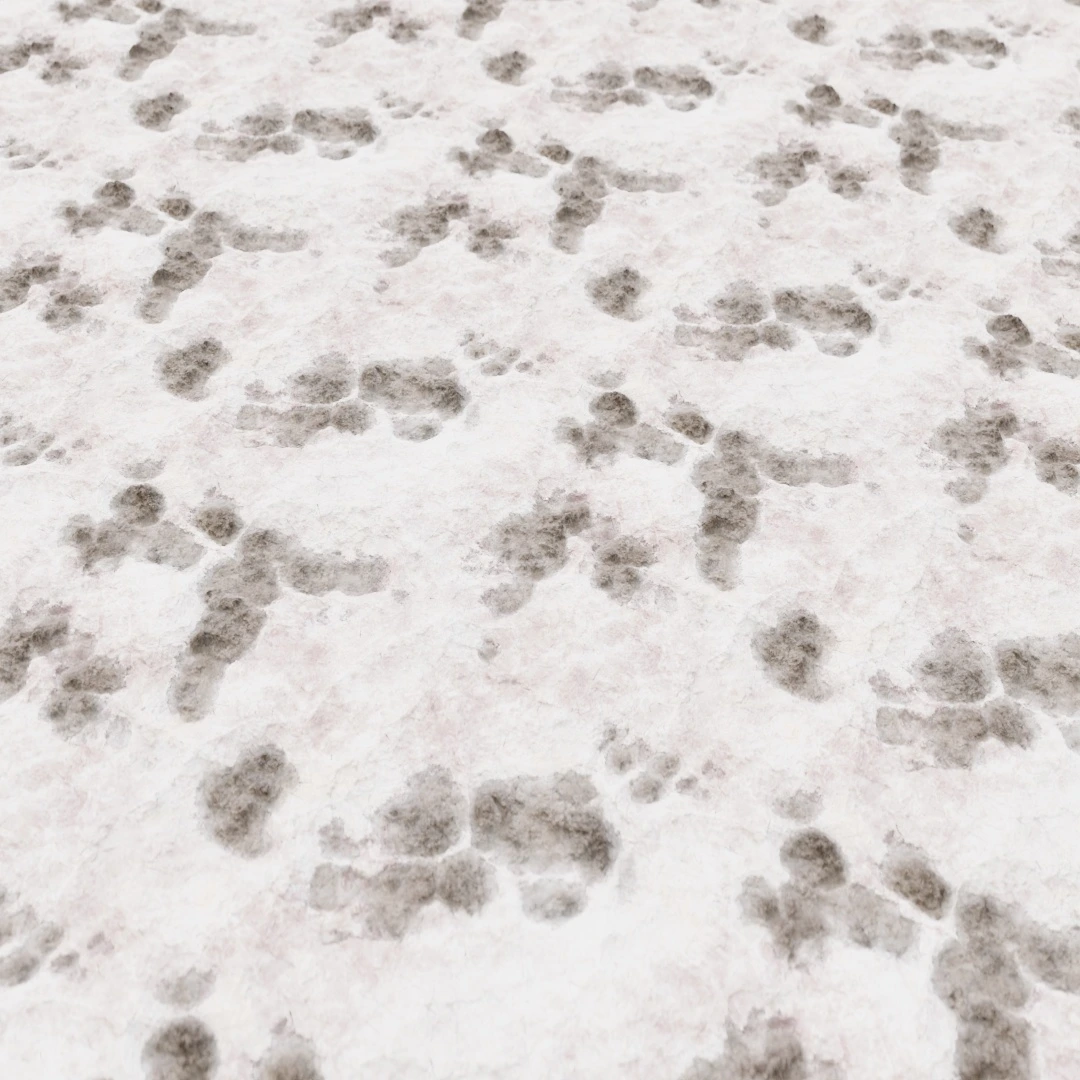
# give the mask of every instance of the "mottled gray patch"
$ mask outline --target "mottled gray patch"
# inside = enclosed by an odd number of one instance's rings
[[[1080,634],[1068,633],[1055,638],[1029,638],[1002,642],[995,647],[997,670],[1007,692],[1014,697],[1051,713],[1070,716],[1080,714]]]
[[[438,363],[418,364],[382,362],[366,365],[360,372],[360,395],[366,400],[394,412],[413,413],[433,413],[445,418],[455,417],[464,409],[468,396],[451,365]]]
[[[824,454],[815,456],[806,451],[782,451],[769,447],[761,447],[757,455],[757,466],[770,480],[789,486],[803,486],[814,484],[829,487],[844,486],[855,482],[857,471],[854,462],[843,454]]]
[[[679,1080],[806,1080],[809,1076],[806,1057],[793,1020],[776,1015],[765,1020],[761,1014],[753,1014],[741,1031],[729,1020],[727,1026],[727,1038],[722,1056],[714,1060],[697,1058]]]
[[[489,852],[517,869],[541,872],[576,869],[587,881],[604,877],[613,866],[619,847],[618,834],[604,816],[595,787],[587,777],[577,773],[563,773],[544,779],[525,777],[484,782],[474,794],[471,816],[473,846],[480,850]]]
[[[468,810],[466,798],[446,768],[433,766],[408,778],[405,791],[382,806],[377,814],[379,839],[384,849],[396,855],[430,857],[443,854],[456,844],[464,830]]]
[[[842,334],[860,338],[868,337],[875,329],[874,318],[850,289],[840,286],[827,286],[822,288],[803,287],[777,290],[773,295],[773,306],[778,317],[784,321],[794,323],[813,334]]]
[[[832,889],[844,884],[846,877],[845,861],[839,848],[833,840],[819,829],[809,828],[796,833],[787,839],[781,848],[780,855],[781,861],[795,883],[803,887]]]
[[[522,882],[521,887],[522,911],[531,919],[544,922],[561,922],[580,914],[586,906],[587,896],[585,889],[580,882],[554,879],[538,879],[531,881]]]
[[[1036,474],[1039,480],[1052,486],[1064,494],[1075,495],[1080,488],[1080,442],[1063,438],[1050,438],[1036,446],[1034,453]]]
[[[820,14],[809,14],[793,21],[788,24],[789,31],[797,37],[807,42],[821,45],[826,44],[827,37],[832,27],[831,23]]]
[[[473,851],[463,851],[450,856],[440,862],[437,869],[436,884],[438,898],[452,911],[461,911],[470,915],[478,914],[493,898],[496,890],[495,871],[487,861]]]
[[[522,76],[534,63],[531,58],[519,50],[512,50],[486,59],[483,64],[484,71],[491,78],[510,85],[519,85]]]
[[[686,407],[674,407],[665,414],[665,421],[672,430],[698,444],[704,444],[713,435],[714,427],[699,410]]]
[[[169,129],[171,122],[176,115],[190,107],[190,103],[186,97],[177,91],[168,91],[154,97],[137,100],[132,109],[133,118],[140,126],[153,131],[164,131]]]
[[[951,628],[936,636],[932,642],[931,649],[922,655],[917,662],[915,670],[921,687],[925,693],[939,701],[972,703],[983,700],[991,692],[993,673],[990,655],[961,630]]]
[[[207,998],[213,990],[216,980],[216,974],[211,970],[201,970],[193,968],[177,976],[161,980],[157,987],[157,998],[164,1003],[182,1009],[188,1009],[197,1005]]]
[[[233,766],[211,771],[202,782],[200,792],[210,831],[217,842],[233,853],[249,857],[264,853],[269,847],[266,828],[271,812],[295,780],[295,773],[280,748],[267,743],[241,755]]]
[[[787,883],[776,890],[761,877],[750,877],[744,883],[739,903],[745,917],[764,926],[769,932],[776,949],[790,961],[795,960],[806,945],[823,941],[828,932],[823,899],[816,893]]]
[[[330,143],[352,143],[358,146],[368,145],[374,141],[378,132],[366,110],[358,107],[348,107],[337,109],[303,109],[294,114],[292,121],[293,130],[311,138]]]
[[[933,867],[923,853],[907,845],[897,845],[890,849],[883,867],[883,878],[887,887],[926,914],[936,919],[943,918],[952,897],[952,891],[949,885]]]
[[[189,400],[198,400],[205,396],[210,378],[231,360],[231,355],[217,338],[204,338],[179,349],[168,352],[158,361],[157,371],[161,385],[171,394]]]
[[[643,582],[642,570],[656,561],[655,548],[638,539],[627,536],[621,536],[599,546],[596,550],[596,563],[592,577],[593,585],[604,592],[612,599],[620,603],[627,603],[640,588]]]
[[[985,207],[976,207],[948,219],[949,227],[956,237],[964,243],[981,250],[997,253],[1001,251],[1001,235],[1005,226],[1004,220]]]
[[[497,525],[489,542],[492,549],[501,562],[518,578],[528,582],[541,580],[554,574],[566,564],[568,558],[567,545],[569,537],[578,534],[590,524],[591,515],[587,504],[582,500],[538,501],[531,513],[509,515]]]
[[[142,1050],[142,1061],[147,1080],[210,1080],[218,1070],[219,1056],[216,1037],[207,1025],[199,1019],[189,1016],[169,1022],[156,1030],[147,1040]]]
[[[244,528],[243,520],[230,503],[218,500],[208,500],[198,507],[193,516],[193,522],[205,535],[218,544],[224,546],[232,543]]]
[[[855,884],[846,891],[841,908],[841,919],[848,939],[863,948],[879,949],[895,956],[903,956],[915,942],[917,932],[913,922],[899,913],[892,903],[861,885]]]
[[[398,939],[403,937],[420,911],[437,897],[436,869],[428,864],[397,862],[388,865],[377,873],[359,880],[359,894],[365,929],[373,938]]]
[[[486,24],[498,19],[502,12],[504,0],[469,0],[460,16],[457,27],[458,34],[462,37],[475,40],[480,37]]]
[[[975,477],[985,477],[1002,468],[1008,459],[1005,437],[1016,432],[1019,427],[1019,419],[1011,409],[1002,405],[965,406],[964,416],[959,419],[947,419],[936,428],[930,441],[929,447],[964,468]],[[958,493],[973,501],[965,490]],[[973,494],[979,494],[980,490],[977,486]]]
[[[25,686],[33,657],[45,655],[66,644],[70,633],[70,613],[66,607],[54,606],[35,608],[25,612],[14,611],[0,630],[0,701],[10,698]]]
[[[765,628],[754,634],[752,641],[752,653],[770,681],[796,696],[813,701],[822,700],[829,695],[821,677],[821,669],[834,636],[810,611],[799,609],[783,615],[774,626]]]
[[[605,275],[593,278],[586,284],[586,294],[595,307],[611,317],[629,320],[641,318],[637,306],[639,301],[650,285],[649,281],[633,268],[628,266],[622,266]]]

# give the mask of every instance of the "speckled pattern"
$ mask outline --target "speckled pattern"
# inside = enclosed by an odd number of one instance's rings
[[[0,1079],[41,1080],[1076,1080],[1080,1067],[1080,5],[1076,0],[370,0],[335,9],[333,0],[5,0],[0,6],[0,724]]]

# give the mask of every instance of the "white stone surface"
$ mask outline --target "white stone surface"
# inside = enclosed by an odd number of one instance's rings
[[[1080,300],[1080,8],[1075,1],[474,0],[406,0],[348,10],[297,0],[191,0],[186,8],[7,0],[0,7],[0,544],[0,725],[0,1075],[6,1080],[550,1080],[1070,1079],[1080,1072],[1080,914],[1080,599]],[[842,851],[844,883],[796,898],[820,932],[785,952],[791,921],[764,926],[747,911],[748,878],[787,883],[792,842],[815,828]],[[471,847],[486,858],[494,895],[473,914],[433,897],[436,864]],[[951,887],[937,919],[890,890],[889,859],[913,848]],[[425,853],[379,823],[416,776],[435,804]],[[189,645],[223,659],[200,710],[177,709]],[[79,519],[118,521],[113,499],[138,484],[148,521],[73,542]],[[986,893],[1010,908],[1010,929],[966,938],[958,913]],[[353,405],[304,403],[318,359],[331,355]],[[1013,975],[972,974],[967,999],[945,1004],[942,974],[959,947],[970,967]],[[716,301],[735,283],[764,300],[761,322],[734,324]],[[218,545],[195,522],[207,503],[233,508],[244,532]],[[616,391],[634,403],[632,427],[595,422],[589,404]],[[636,303],[594,303],[598,283],[630,268]],[[216,568],[232,558],[281,590],[260,599]],[[223,773],[267,745],[262,794]],[[671,412],[694,408],[711,426],[701,443],[670,430]],[[398,864],[409,864],[413,907],[378,892]],[[212,789],[246,819],[227,834],[205,808]],[[794,645],[769,634],[796,610],[812,614]],[[186,1063],[163,1047],[178,1030],[204,1034]],[[528,62],[504,82],[490,60],[518,50]],[[269,528],[281,557],[239,557]],[[980,710],[1004,697],[1016,704],[1011,728]],[[78,666],[93,657],[102,693],[86,697]],[[746,435],[742,472],[724,434]],[[142,104],[172,93],[172,119]],[[338,875],[337,911],[318,883]],[[508,820],[491,823],[493,781]],[[900,49],[900,26],[923,41]]]

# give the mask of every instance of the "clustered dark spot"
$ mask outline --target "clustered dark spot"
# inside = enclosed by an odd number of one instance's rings
[[[901,122],[890,130],[890,138],[900,145],[899,167],[902,180],[907,187],[919,191],[924,190],[926,177],[938,167],[941,159],[940,140],[929,116],[920,110],[904,110],[901,116]]]
[[[628,740],[624,733],[613,727],[608,727],[600,744],[607,767],[620,776],[637,769],[627,786],[630,797],[635,803],[648,804],[658,802],[668,789],[669,783],[679,771],[681,760],[677,755],[665,752],[653,752],[647,743],[640,739]],[[683,777],[675,786],[676,790],[684,793],[696,787],[697,777]]]
[[[939,767],[952,768],[967,768],[973,763],[977,747],[987,739],[994,738],[1008,746],[1028,747],[1034,741],[1035,733],[1024,711],[1008,698],[1001,698],[987,703],[980,708],[965,706],[940,706],[926,717],[912,710],[885,706],[877,710],[876,726],[879,737],[885,742],[896,745],[903,745],[918,741],[928,750]]]
[[[618,391],[608,391],[596,396],[589,405],[594,419],[581,424],[572,418],[563,418],[557,428],[555,437],[573,447],[581,461],[590,465],[626,451],[637,457],[673,466],[685,456],[685,447],[662,431],[648,424],[638,422],[637,408],[628,396]]]
[[[170,55],[179,43],[189,33],[207,36],[243,36],[253,34],[256,28],[251,24],[233,23],[220,23],[192,16],[182,9],[171,7],[160,12],[160,19],[139,25],[136,43],[131,46],[118,71],[121,78],[131,81],[140,78],[153,63]]]
[[[0,271],[0,314],[20,306],[29,298],[32,285],[50,283],[49,299],[40,316],[41,321],[54,330],[60,331],[69,329],[82,321],[84,317],[83,309],[100,303],[102,299],[99,289],[80,283],[76,274],[61,275],[60,259],[54,256],[39,256],[24,260],[17,260],[5,271]]]
[[[47,84],[56,85],[71,81],[74,72],[86,68],[87,62],[71,55],[56,46],[53,37],[35,37],[21,40],[12,45],[0,46],[0,75],[26,67],[32,57],[43,57],[38,74],[40,79]]]
[[[443,854],[456,844],[463,833],[467,819],[467,801],[446,768],[435,766],[410,778],[405,792],[384,805],[378,813],[380,843],[391,854],[414,857],[432,857]]]
[[[362,368],[359,377],[359,393],[362,398],[395,414],[415,415],[426,414],[429,418],[431,427],[425,437],[430,437],[439,431],[441,422],[460,415],[468,402],[468,394],[458,380],[455,368],[448,361],[433,360],[413,365],[404,361],[372,363]],[[408,437],[412,428],[401,428],[398,433]]]
[[[356,904],[370,936],[385,938],[402,938],[422,908],[438,899],[450,910],[476,916],[494,896],[496,890],[495,871],[488,861],[469,848],[448,854],[463,839],[469,823],[469,802],[446,768],[434,765],[408,778],[404,791],[384,803],[376,813],[377,838],[382,849],[398,858],[373,874],[365,874],[347,865],[324,863],[317,867],[311,881],[309,903],[318,910],[337,911]],[[337,843],[336,853],[350,856],[358,853]]]
[[[31,662],[34,657],[46,655],[67,643],[70,630],[69,609],[55,605],[30,609],[25,613],[16,611],[11,614],[0,631],[0,701],[4,701],[18,693],[26,684]]]
[[[957,1019],[955,1063],[959,1080],[982,1080],[987,1077],[1029,1080],[1035,1075],[1033,1026],[1018,1014],[1030,1001],[1031,989],[1022,969],[1050,987],[1070,994],[1080,993],[1080,929],[1052,930],[1027,919],[1015,905],[1007,905],[993,897],[961,891],[956,908],[956,939],[945,945],[935,956],[932,981],[935,992]]]
[[[584,231],[599,220],[603,211],[603,202],[609,193],[609,186],[629,192],[651,191],[669,193],[679,190],[683,184],[681,178],[670,174],[654,174],[617,168],[589,155],[577,157],[570,171],[556,177],[553,186],[560,200],[553,219],[550,235],[553,246],[567,253],[574,253],[579,250]],[[568,162],[573,155],[559,144],[554,147],[541,148],[541,153],[560,163]]]
[[[629,266],[621,266],[604,275],[593,278],[586,284],[586,294],[596,308],[609,316],[626,320],[633,320],[641,317],[637,305],[644,293],[650,286],[650,282],[635,269]]]
[[[357,148],[372,144],[379,133],[366,109],[355,106],[339,108],[305,108],[294,113],[291,120],[279,106],[267,105],[241,117],[236,123],[237,133],[229,136],[203,135],[196,140],[196,147],[220,150],[230,160],[245,161],[266,150],[287,154],[295,154],[302,148],[304,138],[316,140],[321,156],[339,160],[351,156]]]
[[[12,896],[0,885],[0,957],[0,987],[14,987],[26,983],[39,972],[44,962],[64,938],[64,929],[56,923],[40,921],[32,905],[15,907],[10,904]],[[65,957],[57,957],[52,964],[54,971]]]
[[[190,107],[190,101],[177,91],[168,91],[154,97],[137,100],[132,109],[132,115],[138,125],[153,131],[167,131],[172,120],[176,115]]]
[[[1067,633],[1057,637],[1020,639],[1000,642],[994,650],[998,673],[1007,692],[1016,698],[1050,713],[1070,716],[1080,713],[1080,633]]]
[[[254,1080],[324,1080],[313,1049],[306,1041],[293,1037],[272,1048],[271,1052],[260,1062]]]
[[[191,200],[183,196],[166,196],[157,203],[159,210],[176,220],[183,220],[189,217],[195,211],[195,207]]]
[[[741,1031],[729,1022],[726,1042],[722,1056],[713,1060],[697,1058],[679,1080],[806,1080],[809,1075],[806,1056],[793,1021],[783,1016],[773,1016],[765,1020],[760,1013],[754,1013]]]
[[[142,1051],[142,1059],[148,1080],[209,1080],[216,1072],[219,1062],[219,1054],[216,1037],[206,1024],[194,1017],[189,1016],[168,1023],[156,1030],[147,1040]]]
[[[846,868],[842,854],[834,841],[819,829],[808,828],[789,837],[780,850],[781,862],[795,883],[808,888],[832,889],[844,884],[846,880]]]
[[[210,711],[219,685],[228,667],[252,649],[267,619],[265,609],[280,597],[280,581],[299,593],[320,596],[334,590],[356,597],[383,589],[388,575],[388,566],[382,558],[361,556],[354,559],[312,552],[273,529],[248,529],[239,537],[237,554],[214,565],[199,584],[205,610],[179,660],[169,691],[169,706],[185,720],[198,720]]]
[[[669,105],[683,110],[695,108],[697,103],[694,99],[702,100],[712,96],[715,88],[697,69],[687,65],[671,68],[647,66],[636,68],[633,74],[635,86],[641,90],[654,91],[669,99]]]
[[[739,546],[751,537],[756,529],[760,508],[758,497],[762,489],[761,473],[773,481],[789,486],[819,485],[833,487],[853,483],[857,473],[854,463],[844,455],[834,454],[811,455],[807,452],[781,451],[740,431],[722,431],[715,436],[713,453],[695,463],[692,475],[693,484],[706,497],[696,536],[698,570],[704,578],[724,590],[735,588]]]
[[[959,419],[947,419],[938,426],[930,441],[930,447],[964,469],[967,475],[961,480],[949,482],[945,490],[964,503],[972,503],[980,500],[986,490],[988,476],[1002,468],[1008,459],[1005,437],[1015,433],[1019,427],[1019,419],[1011,409],[1002,405],[965,406],[964,416]]]
[[[861,57],[883,63],[898,70],[911,70],[923,64],[944,64],[950,62],[953,55],[963,56],[972,67],[993,68],[1008,54],[1005,44],[979,28],[963,30],[941,29],[932,31],[929,35],[911,26],[900,25],[885,35],[880,45],[865,44],[861,50]]]
[[[468,239],[466,246],[469,252],[483,259],[494,259],[506,252],[506,241],[517,237],[517,231],[513,226],[505,222],[487,219],[479,216],[470,221]]]
[[[1063,438],[1050,438],[1040,443],[1034,450],[1036,474],[1039,480],[1052,486],[1064,494],[1076,494],[1080,489],[1080,442]]]
[[[551,95],[554,102],[573,104],[588,112],[602,112],[618,104],[622,104],[640,107],[647,103],[648,95],[644,90],[631,84],[631,74],[619,64],[605,63],[583,75],[584,88],[556,86]]]
[[[769,206],[777,205],[785,199],[789,191],[806,183],[810,177],[808,166],[821,162],[821,153],[811,144],[798,144],[781,148],[774,152],[764,152],[756,156],[751,163],[751,169],[758,178],[768,186],[756,196],[759,201]]]
[[[772,307],[770,299],[750,281],[740,280],[729,284],[725,291],[713,297],[708,304],[709,315],[722,323],[718,326],[700,325],[695,316],[693,322],[677,308],[676,315],[681,319],[675,330],[675,344],[684,347],[704,347],[718,359],[730,362],[741,362],[752,349],[760,345],[785,351],[793,348],[797,339],[789,327],[778,321],[767,321]]]
[[[198,400],[205,397],[210,378],[231,360],[231,355],[218,339],[211,337],[193,341],[182,348],[166,352],[158,361],[157,372],[160,383],[170,394],[189,400]]]
[[[993,670],[988,653],[961,630],[951,628],[935,636],[928,651],[917,660],[914,670],[921,689],[936,702],[945,702],[926,716],[912,709],[883,706],[876,711],[876,731],[882,740],[893,745],[920,743],[940,768],[970,767],[981,743],[993,737],[1007,746],[1029,747],[1035,738],[1035,732],[1023,709],[1008,696],[986,701],[993,689]],[[1025,695],[1017,693],[1003,677],[1007,691],[1022,699]]]
[[[234,853],[249,857],[261,854],[270,846],[265,830],[271,813],[295,778],[284,752],[277,746],[266,744],[243,753],[232,766],[211,771],[202,782],[200,793],[210,832],[218,843]]]
[[[993,672],[989,655],[962,631],[954,628],[937,635],[933,640],[931,649],[919,659],[916,668],[922,690],[934,699],[951,703],[971,703],[981,701],[989,695],[992,685]]]
[[[1074,378],[1080,375],[1080,359],[1044,342],[1036,342],[1026,323],[1012,312],[990,317],[985,327],[992,340],[984,343],[973,337],[965,338],[964,350],[967,355],[982,361],[992,373],[1002,376],[1010,375],[1028,368]],[[1058,342],[1075,353],[1079,341],[1069,329],[1062,329],[1057,336]]]
[[[60,259],[55,256],[41,256],[24,261],[16,260],[4,271],[0,271],[0,315],[22,305],[28,299],[32,286],[55,281],[60,273]]]
[[[790,693],[811,700],[821,700],[829,694],[822,681],[821,672],[826,654],[834,637],[813,613],[800,609],[782,616],[775,626],[762,629],[755,634],[752,640],[752,653],[770,680]]]
[[[815,44],[825,44],[827,36],[832,27],[829,21],[819,14],[810,14],[788,24],[791,33],[803,40]]]
[[[152,275],[137,311],[145,321],[153,323],[164,321],[180,294],[197,286],[208,273],[213,259],[222,254],[225,246],[244,252],[272,251],[278,253],[292,252],[300,249],[306,241],[305,233],[290,229],[278,230],[245,226],[222,214],[210,211],[199,211],[193,215],[185,227],[168,235],[163,242],[163,261]]]
[[[773,306],[779,319],[795,324],[815,335],[821,335],[828,341],[835,336],[835,343],[825,350],[835,355],[848,355],[858,350],[858,339],[868,337],[875,330],[875,320],[850,289],[840,286],[828,286],[821,288],[802,287],[777,290],[773,296]]]
[[[474,846],[517,870],[543,874],[574,872],[587,883],[607,876],[614,863],[619,847],[618,834],[606,819],[598,802],[598,792],[590,780],[579,773],[564,773],[545,779],[525,777],[485,782],[475,792],[471,812],[472,840]]]
[[[618,63],[605,62],[585,73],[582,79],[583,86],[569,86],[559,79],[552,93],[552,101],[571,104],[589,112],[601,112],[620,104],[639,107],[648,104],[650,92],[659,94],[668,108],[680,111],[691,111],[715,93],[714,85],[697,69],[689,65],[671,67],[641,66],[631,72]]]
[[[338,9],[323,17],[323,21],[334,32],[319,40],[319,44],[328,47],[339,45],[357,33],[368,30],[373,26],[376,19],[388,19],[386,31],[389,38],[399,44],[409,43],[417,39],[425,24],[417,20],[393,13],[391,5],[381,1],[371,4],[356,3],[350,8]]]
[[[655,551],[652,546],[638,539],[627,536],[620,536],[597,547],[595,552],[596,562],[592,577],[592,584],[618,603],[627,603],[637,592],[643,583],[642,570],[656,561]]]
[[[521,78],[527,69],[535,63],[524,53],[519,50],[512,50],[486,59],[483,65],[486,74],[497,81],[512,85],[520,85]]]
[[[384,254],[383,259],[391,266],[401,266],[415,258],[422,249],[442,241],[449,235],[451,222],[467,217],[470,207],[468,199],[460,196],[430,197],[424,204],[404,208],[396,212],[388,225],[406,247]]]
[[[6,448],[0,460],[6,466],[22,467],[34,463],[45,453],[48,460],[56,460],[64,455],[64,450],[60,448],[47,450],[55,440],[55,434],[40,431],[31,423],[18,422],[12,413],[0,413],[0,447]]]
[[[903,955],[914,943],[916,932],[913,922],[901,915],[892,903],[860,884],[848,884],[845,859],[835,841],[819,829],[806,828],[790,836],[781,847],[780,857],[791,878],[776,890],[762,877],[750,877],[744,882],[740,905],[747,918],[767,928],[777,949],[793,962],[806,945],[823,942],[832,927],[838,926],[850,942],[860,947],[881,949],[895,956]]]
[[[458,34],[462,37],[475,40],[480,37],[486,24],[498,19],[502,12],[504,0],[469,0],[458,21]]]
[[[535,583],[556,573],[568,562],[568,538],[580,533],[591,524],[591,515],[588,505],[583,499],[566,499],[538,500],[531,512],[510,515],[499,523],[487,543],[499,561],[514,576],[514,582],[487,590],[481,600],[494,614],[503,615],[514,613],[528,601]]]
[[[455,147],[449,158],[457,163],[471,176],[483,175],[499,171],[536,178],[545,175],[549,167],[545,162],[516,149],[513,138],[502,128],[489,127],[475,138],[477,150],[470,152]]]
[[[102,697],[115,693],[124,686],[126,674],[118,661],[102,656],[93,656],[88,659],[65,666],[58,673],[57,685],[51,692],[42,709],[42,717],[50,723],[56,733],[66,738],[74,736],[101,717],[103,710]]]
[[[703,445],[714,433],[714,426],[698,409],[682,406],[671,408],[665,416],[665,420],[670,428],[691,441]]]
[[[112,516],[96,523],[87,515],[78,515],[70,520],[63,533],[63,541],[75,548],[82,568],[89,572],[101,562],[115,564],[128,555],[136,555],[150,562],[184,570],[195,564],[203,554],[203,548],[188,534],[173,523],[162,520],[166,507],[164,495],[150,484],[133,484],[117,492],[110,502]]]
[[[341,354],[331,353],[317,358],[307,367],[293,374],[288,381],[288,393],[297,404],[280,409],[261,405],[246,405],[238,412],[237,425],[244,430],[270,430],[280,446],[302,447],[319,432],[330,428],[353,435],[362,434],[371,428],[374,422],[374,412],[357,397],[358,378],[355,370]]]
[[[909,902],[921,911],[935,919],[943,917],[952,898],[952,889],[945,880],[933,867],[923,853],[907,845],[899,845],[891,848],[883,868],[884,881],[889,889]]]
[[[827,127],[837,120],[864,127],[876,127],[880,121],[878,110],[868,111],[844,102],[836,88],[828,83],[815,83],[805,93],[805,102],[787,101],[784,108],[795,115],[807,125],[813,127]],[[863,169],[833,165],[829,173],[830,177],[842,172],[858,175],[863,183],[870,177]],[[783,190],[767,193],[763,201],[771,205],[782,200]],[[837,190],[834,185],[831,190],[850,198],[860,193],[862,188],[848,193]],[[814,159],[808,159],[806,164],[814,164]],[[806,146],[805,150],[814,149]]]
[[[56,7],[64,22],[86,21],[92,18],[99,18],[105,21],[127,24],[137,21],[138,15],[116,3],[115,0],[86,0],[82,3],[74,4],[62,0]]]
[[[211,500],[202,504],[193,514],[193,522],[204,534],[219,545],[228,545],[241,533],[244,523],[233,506],[225,501]]]
[[[985,207],[976,207],[949,218],[949,227],[956,237],[966,244],[984,251],[999,252],[1001,248],[1000,236],[1005,226],[1004,220]]]

